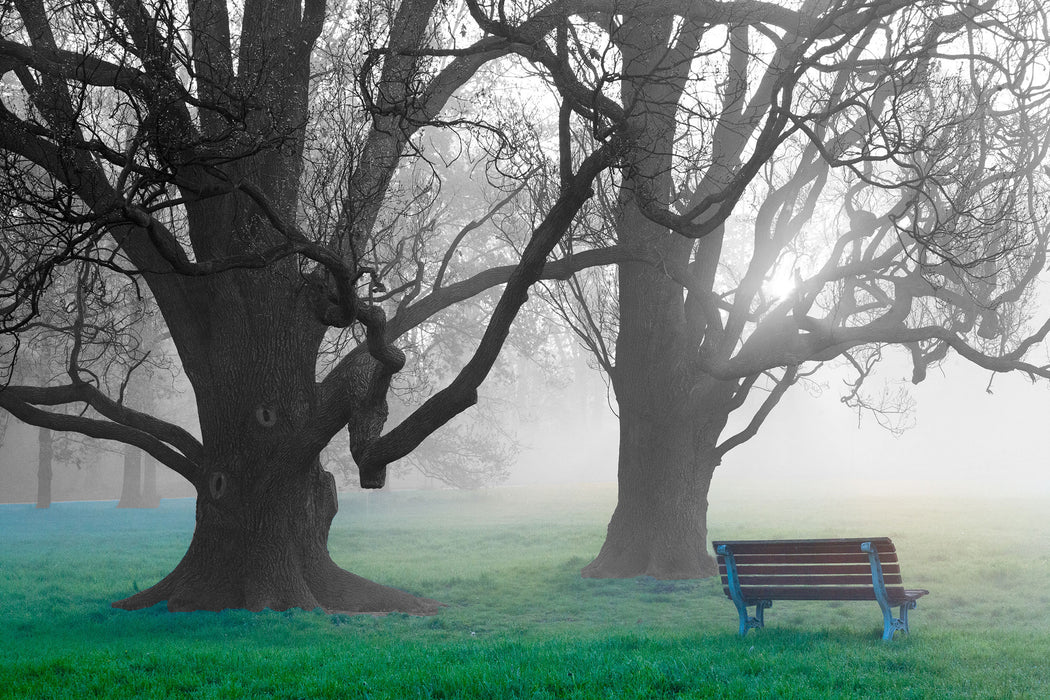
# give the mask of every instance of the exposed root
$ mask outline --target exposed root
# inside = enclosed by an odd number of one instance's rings
[[[397,612],[419,615],[435,615],[444,604],[432,599],[417,596],[393,587],[386,586],[356,575],[341,568],[329,560],[308,575],[308,584],[325,612],[355,614],[377,614]]]
[[[380,615],[396,612],[418,615],[435,615],[444,604],[366,579],[341,569],[330,561],[294,581],[284,581],[281,587],[247,585],[242,581],[231,587],[229,578],[221,572],[200,572],[189,576],[182,565],[154,586],[111,604],[115,608],[129,610],[145,609],[166,601],[170,612],[215,611],[226,609],[246,609],[257,612],[265,609],[282,610],[297,608],[308,610],[320,608],[327,613]]]

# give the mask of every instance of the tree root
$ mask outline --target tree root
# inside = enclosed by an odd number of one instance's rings
[[[245,609],[256,612],[266,609],[281,611],[296,608],[307,610],[321,609],[330,614],[383,614],[398,612],[416,615],[435,615],[444,604],[366,579],[339,568],[330,559],[296,577],[286,577],[276,587],[271,576],[260,576],[261,583],[247,576],[235,581],[222,572],[206,571],[189,572],[182,563],[170,574],[152,587],[112,603],[112,607],[125,610],[139,610],[165,602],[170,612],[185,612],[202,610]]]

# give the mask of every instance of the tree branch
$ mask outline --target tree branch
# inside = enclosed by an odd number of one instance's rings
[[[746,427],[717,446],[716,453],[719,459],[734,448],[746,442],[755,436],[766,419],[788,390],[795,383],[798,373],[798,365],[793,365],[786,368],[781,378],[777,380],[773,388],[769,393]]]
[[[90,437],[113,440],[138,447],[195,485],[199,483],[201,476],[201,470],[199,464],[174,450],[152,435],[129,426],[107,421],[78,416],[54,413],[42,410],[20,399],[8,389],[1,389],[0,394],[0,407],[5,409],[17,418],[28,424],[53,430],[77,432]]]
[[[203,459],[203,447],[194,436],[182,428],[145,413],[134,410],[109,398],[96,387],[86,382],[78,382],[73,384],[44,387],[20,386],[9,386],[1,390],[15,399],[26,404],[54,406],[80,402],[86,403],[103,416],[114,422],[128,427],[171,445],[191,461],[198,463]]]

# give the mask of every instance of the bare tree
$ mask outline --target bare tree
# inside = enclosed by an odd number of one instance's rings
[[[328,528],[337,506],[333,477],[319,466],[318,454],[344,428],[364,487],[382,486],[387,464],[409,453],[428,435],[473,404],[531,284],[543,275],[564,275],[604,255],[547,264],[548,255],[590,195],[593,178],[616,159],[621,141],[610,131],[587,154],[574,149],[559,176],[565,186],[529,231],[513,260],[463,279],[413,276],[392,284],[407,247],[401,244],[402,211],[424,193],[399,186],[397,175],[405,163],[427,155],[424,128],[493,139],[486,166],[497,185],[530,169],[514,162],[513,127],[456,98],[485,65],[517,51],[521,36],[541,43],[565,12],[540,12],[521,23],[515,38],[486,35],[466,14],[432,0],[411,0],[396,6],[328,7],[323,0],[177,3],[164,0],[109,5],[86,0],[62,4],[22,0],[1,7],[0,72],[6,76],[0,119],[4,212],[0,327],[6,359],[15,356],[21,334],[32,327],[60,272],[72,264],[115,271],[145,285],[156,302],[195,394],[200,434],[130,407],[95,382],[81,327],[74,333],[64,383],[52,386],[8,384],[0,393],[0,406],[27,423],[132,444],[186,478],[198,491],[197,527],[185,557],[165,580],[115,605],[135,609],[166,600],[170,610],[241,608],[434,611],[436,603],[356,577],[335,564],[326,551]],[[451,382],[384,435],[387,390],[405,358],[393,341],[441,309],[501,283],[505,286],[470,357]],[[353,338],[336,360],[320,365],[323,344],[342,328]],[[571,109],[583,113],[598,95],[574,82]],[[66,404],[87,405],[92,412],[66,414],[53,409]],[[555,61],[543,69],[569,73]]]
[[[861,388],[887,345],[903,346],[912,356],[916,383],[951,351],[987,369],[1050,376],[1049,368],[1025,362],[1026,351],[1045,338],[1050,325],[1031,325],[1027,303],[1033,281],[1046,264],[1046,181],[1041,169],[1048,146],[1045,17],[1039,4],[893,3],[805,3],[793,26],[779,23],[780,13],[767,7],[717,22],[694,22],[684,8],[658,28],[645,17],[624,17],[611,40],[619,46],[622,101],[636,130],[615,202],[607,198],[573,244],[575,250],[610,244],[643,250],[643,260],[620,262],[615,274],[588,272],[555,292],[554,301],[611,378],[620,418],[619,499],[602,549],[584,576],[698,577],[717,573],[707,549],[707,489],[726,452],[754,436],[789,387],[836,357],[856,371],[846,401],[855,407],[884,411]],[[732,215],[725,205],[727,182],[744,191]],[[730,415],[746,411],[743,431],[726,434]]]

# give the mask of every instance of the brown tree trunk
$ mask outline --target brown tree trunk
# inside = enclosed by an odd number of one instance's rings
[[[139,448],[125,444],[123,451],[123,478],[121,495],[117,507],[122,508],[140,508],[145,507],[142,497],[141,477],[142,453]]]
[[[619,409],[618,503],[610,522],[605,543],[596,559],[582,571],[586,577],[622,578],[646,575],[664,579],[699,578],[717,574],[716,564],[708,550],[707,533],[708,494],[713,474],[721,460],[715,449],[730,412],[735,382],[722,382],[703,374],[690,360],[689,334],[681,301],[681,289],[648,266],[622,265],[620,269],[620,325],[613,385]]]
[[[38,483],[36,507],[43,509],[50,507],[52,499],[52,486],[53,468],[52,433],[50,429],[41,427],[38,432],[39,447],[38,456]]]
[[[629,290],[639,285],[649,290],[641,295],[636,288],[621,300],[621,333],[618,340],[616,372],[613,384],[619,408],[620,434],[618,472],[618,502],[608,527],[606,539],[598,556],[582,571],[585,577],[621,578],[645,575],[663,579],[700,578],[715,575],[718,570],[708,549],[707,532],[708,493],[714,472],[720,461],[714,447],[728,416],[732,385],[701,376],[683,361],[681,323],[668,311],[669,299],[662,305],[649,305],[644,300],[658,298],[661,283],[641,269],[620,274]]]

